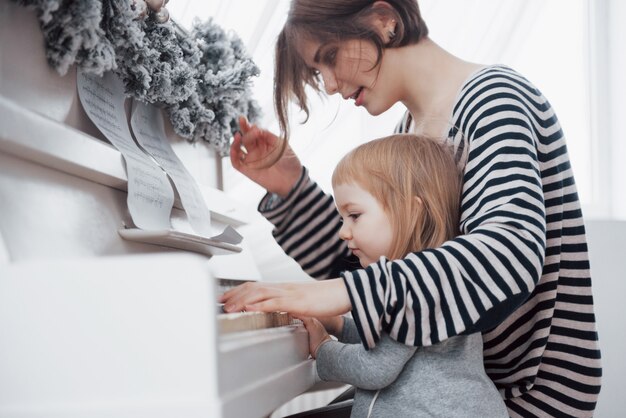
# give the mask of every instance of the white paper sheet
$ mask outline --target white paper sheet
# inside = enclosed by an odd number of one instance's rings
[[[153,157],[162,168],[171,178],[179,194],[182,205],[187,215],[190,225],[195,232],[202,236],[234,244],[240,243],[242,238],[231,226],[221,232],[211,226],[210,213],[199,188],[195,180],[175,153],[165,135],[162,111],[155,106],[134,100],[132,108],[131,126],[136,139],[142,149]]]
[[[208,237],[214,235],[211,225],[210,212],[205,203],[200,190],[196,182],[175,153],[165,135],[164,126],[161,110],[154,106],[134,100],[132,108],[131,126],[136,139],[140,146],[155,159],[171,178],[179,194],[181,202],[193,230],[200,235]]]
[[[122,82],[111,72],[107,72],[103,77],[87,74],[79,70],[77,76],[77,82],[79,97],[87,114],[92,121],[105,136],[122,154],[125,160],[128,179],[128,195],[127,204],[134,224],[141,229],[156,230],[170,229],[170,215],[174,200],[174,192],[164,171],[146,154],[135,143],[131,136],[124,107],[125,96]]]

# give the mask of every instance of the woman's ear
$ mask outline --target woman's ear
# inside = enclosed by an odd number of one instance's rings
[[[395,9],[387,1],[375,1],[371,7],[374,12],[372,16],[372,23],[377,30],[378,30],[386,44],[392,41],[396,35],[396,28],[397,24],[396,20],[393,16],[395,15]]]

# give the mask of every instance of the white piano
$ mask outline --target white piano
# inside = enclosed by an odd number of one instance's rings
[[[237,318],[218,313],[216,295],[239,280],[260,280],[260,275],[244,239],[241,248],[232,251],[206,246],[204,255],[122,239],[117,230],[130,221],[126,200],[126,177],[120,153],[107,143],[85,114],[77,97],[75,68],[61,78],[45,62],[40,30],[33,14],[7,0],[0,0],[0,417],[195,417],[228,418],[264,417],[314,384],[314,364],[308,357],[308,337],[302,326],[289,320],[270,323],[270,328],[245,330]],[[203,144],[190,145],[168,130],[168,136],[177,154],[199,182],[216,224],[238,228],[247,222],[245,214],[221,190],[221,160]],[[180,206],[172,213],[172,224],[186,221]]]

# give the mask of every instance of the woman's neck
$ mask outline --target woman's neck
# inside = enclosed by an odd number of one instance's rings
[[[422,124],[428,134],[437,135],[445,132],[445,125],[450,123],[451,114],[458,93],[469,76],[483,66],[464,61],[448,52],[427,37],[416,44],[400,48],[387,50],[390,54],[390,63],[397,72],[396,79],[402,86],[401,101],[407,108],[418,125]]]

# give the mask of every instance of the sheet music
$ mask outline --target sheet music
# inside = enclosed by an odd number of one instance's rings
[[[173,150],[165,135],[164,124],[161,111],[157,107],[134,100],[132,108],[131,126],[136,139],[140,146],[155,159],[171,178],[178,192],[190,224],[194,231],[201,235],[208,237],[214,235],[211,227],[210,212],[204,201],[200,190],[195,181]]]
[[[79,97],[87,114],[92,121],[106,137],[122,154],[126,163],[126,167],[128,178],[128,195],[127,204],[134,223],[138,228],[153,230],[170,229],[170,215],[174,200],[174,192],[164,171],[146,154],[136,145],[131,136],[124,108],[125,97],[123,83],[111,72],[105,73],[103,77],[87,74],[79,70],[77,76],[77,82]]]
[[[195,232],[202,236],[234,244],[240,243],[242,238],[233,228],[229,227],[219,235],[214,235],[220,232],[211,227],[210,212],[195,180],[175,153],[166,137],[164,129],[164,123],[161,110],[155,106],[134,100],[132,109],[131,126],[136,139],[142,149],[152,156],[171,178],[177,190],[191,226]]]

